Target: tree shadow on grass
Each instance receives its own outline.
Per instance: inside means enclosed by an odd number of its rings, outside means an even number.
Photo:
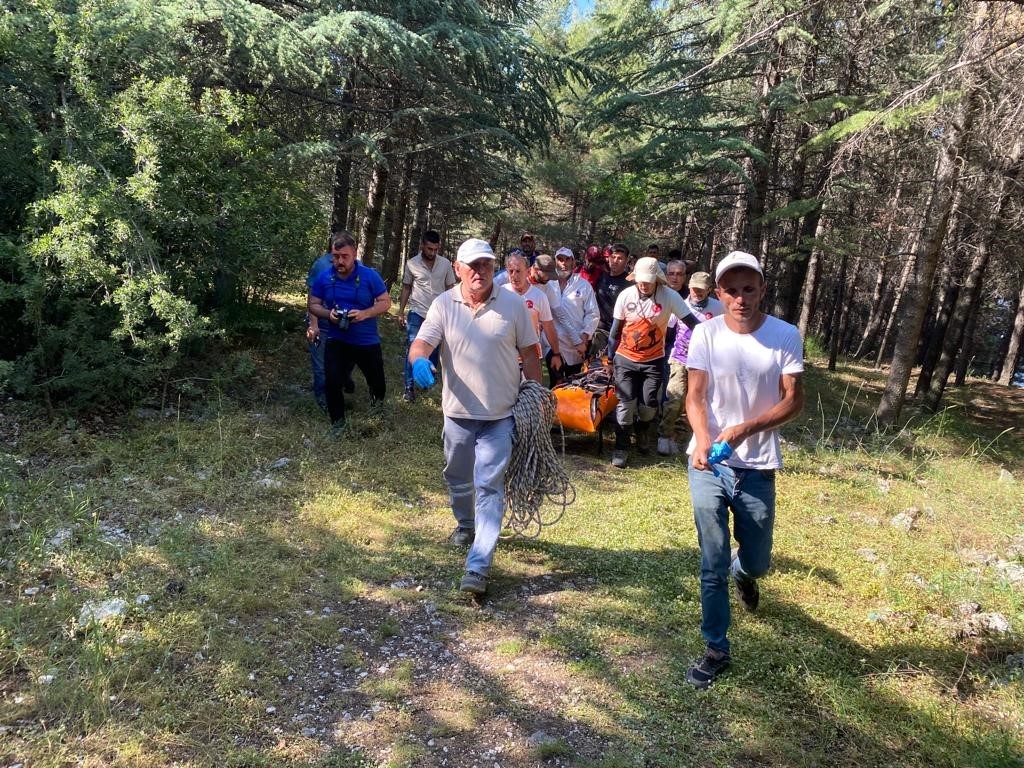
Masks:
[[[675,765],[680,739],[710,752],[696,764],[845,765],[1016,765],[1024,753],[1012,732],[965,708],[954,714],[914,706],[914,690],[903,693],[899,671],[911,662],[929,691],[937,686],[948,690],[947,709],[961,706],[965,657],[958,647],[899,641],[868,648],[830,627],[795,605],[771,601],[770,592],[756,615],[733,612],[734,669],[707,692],[695,692],[682,681],[687,665],[700,651],[696,564],[699,556],[694,550],[638,551],[597,551],[544,543],[533,545],[548,552],[557,575],[571,578],[576,591],[596,591],[621,603],[612,610],[592,606],[586,595],[575,595],[551,618],[554,647],[583,665],[577,668],[606,684],[611,680],[629,704],[622,709],[646,711],[644,744],[648,765]],[[632,637],[654,663],[639,669],[623,662],[614,645],[600,642],[606,637]],[[778,571],[807,572],[812,567],[793,558],[777,558]],[[705,735],[706,724],[719,725],[728,735],[721,739]],[[639,560],[652,561],[659,582],[652,584],[651,569],[634,569]],[[538,594],[559,592],[548,579],[540,578]],[[815,568],[815,574],[837,584],[836,573]],[[972,666],[984,667],[984,660],[974,659]]]
[[[771,599],[771,578],[761,612],[734,617],[735,668],[708,692],[695,692],[682,681],[688,664],[701,651],[696,548],[610,549],[540,541],[501,544],[493,596],[479,609],[452,590],[464,555],[439,543],[429,521],[394,516],[391,510],[348,507],[320,521],[261,507],[210,518],[184,520],[159,537],[138,585],[156,598],[129,615],[117,631],[56,659],[59,674],[73,675],[85,652],[109,656],[73,699],[43,701],[43,710],[82,732],[125,734],[155,746],[150,754],[203,764],[263,765],[345,764],[357,744],[383,763],[399,757],[408,765],[471,765],[487,758],[505,765],[537,765],[542,751],[526,743],[534,731],[545,731],[583,766],[617,754],[635,765],[1012,765],[1020,756],[1012,736],[980,717],[914,706],[914,693],[894,684],[906,658],[928,671],[921,682],[951,688],[949,709],[960,704],[956,677],[964,662],[961,650],[902,641],[870,647],[857,643],[797,606]],[[809,573],[835,584],[835,572],[782,555],[774,563],[778,573]],[[359,521],[351,534],[335,525]],[[504,744],[501,759],[487,750]]]

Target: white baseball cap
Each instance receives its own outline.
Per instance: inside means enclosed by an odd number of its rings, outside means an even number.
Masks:
[[[761,266],[756,257],[751,254],[740,251],[732,251],[722,259],[716,268],[715,279],[716,284],[720,282],[724,274],[732,269],[743,268],[754,270],[763,278],[764,276]]]
[[[461,244],[457,249],[457,262],[469,264],[482,258],[496,259],[491,246],[487,241],[476,238],[470,238]]]

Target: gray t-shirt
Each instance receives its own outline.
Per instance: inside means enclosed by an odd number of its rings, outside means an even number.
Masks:
[[[435,257],[433,264],[429,267],[424,261],[421,253],[406,261],[401,284],[412,286],[407,306],[410,311],[425,317],[434,299],[456,283],[451,263],[448,259],[440,256]]]
[[[518,395],[521,378],[519,363],[519,349],[539,343],[524,300],[513,292],[494,287],[486,303],[474,312],[463,298],[461,285],[457,285],[438,297],[430,308],[416,338],[433,346],[440,346],[443,371],[442,411],[450,418],[469,418],[489,421],[501,419],[510,415]]]

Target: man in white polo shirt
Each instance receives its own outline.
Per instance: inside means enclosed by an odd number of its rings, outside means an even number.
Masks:
[[[434,370],[428,358],[439,345],[443,370],[442,409],[444,416],[445,477],[457,526],[450,539],[455,545],[471,545],[460,589],[481,596],[485,591],[505,509],[504,476],[511,457],[513,425],[512,410],[517,398],[522,374],[535,381],[541,381],[538,339],[524,300],[513,291],[499,290],[493,285],[495,258],[488,242],[473,238],[459,246],[455,267],[461,282],[437,298],[431,306],[408,355],[416,384],[426,389],[434,384]]]
[[[765,294],[765,279],[759,261],[752,255],[734,250],[716,268],[717,293],[725,312],[694,327],[687,356],[688,380],[686,411],[693,433],[688,449],[690,460],[688,476],[701,556],[701,629],[707,652],[687,672],[686,681],[697,688],[707,688],[730,664],[730,647],[726,634],[730,624],[729,581],[735,582],[741,604],[750,612],[758,607],[760,592],[756,579],[768,571],[771,559],[775,506],[775,471],[783,466],[777,428],[798,415],[803,407],[802,373],[803,369],[802,343],[797,327],[764,313],[760,307]],[[733,516],[732,532],[738,544],[737,557],[731,557],[729,513]]]

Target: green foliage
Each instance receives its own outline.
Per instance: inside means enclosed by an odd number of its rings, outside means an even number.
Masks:
[[[820,198],[811,198],[809,199],[794,200],[783,206],[767,213],[759,221],[767,223],[784,220],[798,219],[813,211],[820,209],[823,202]]]

